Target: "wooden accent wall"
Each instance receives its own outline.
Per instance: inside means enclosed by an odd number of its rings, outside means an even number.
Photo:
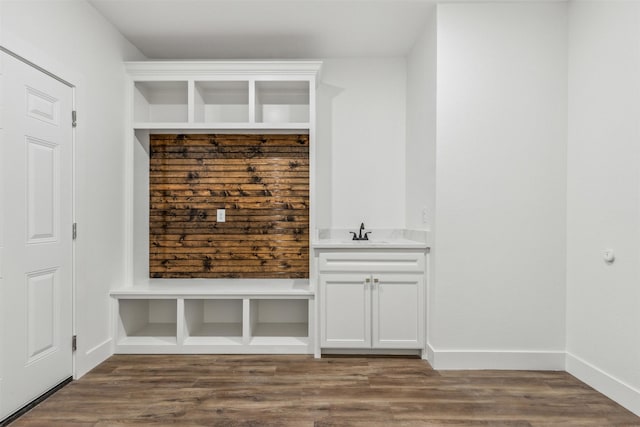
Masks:
[[[189,135],[150,135],[150,278],[309,278],[309,135],[279,135],[193,134]],[[220,223],[215,220],[218,208],[226,208],[226,222]]]

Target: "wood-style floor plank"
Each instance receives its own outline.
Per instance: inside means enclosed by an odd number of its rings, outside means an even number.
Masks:
[[[79,380],[71,383],[12,424],[16,427],[25,426],[105,427],[154,425],[205,426],[293,426],[298,427],[367,426],[640,426],[640,418],[565,372],[503,371],[435,371],[421,359],[397,358],[331,357],[316,359],[308,356],[160,355],[115,355]]]

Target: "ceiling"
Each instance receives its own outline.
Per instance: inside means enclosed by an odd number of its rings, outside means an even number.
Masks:
[[[435,0],[183,0],[88,0],[91,4],[149,59],[307,59],[337,57],[368,57],[405,56],[425,26],[429,16],[435,9]]]

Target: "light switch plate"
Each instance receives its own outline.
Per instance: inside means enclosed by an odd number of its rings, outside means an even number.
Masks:
[[[226,220],[226,214],[225,209],[217,209],[217,222],[225,222]]]

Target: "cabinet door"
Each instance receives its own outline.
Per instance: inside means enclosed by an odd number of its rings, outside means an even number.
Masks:
[[[382,274],[373,274],[372,304],[373,308],[372,318],[373,348],[422,348],[424,343],[424,275]]]
[[[330,348],[371,348],[371,299],[370,276],[362,274],[323,274],[320,279],[321,347]]]

